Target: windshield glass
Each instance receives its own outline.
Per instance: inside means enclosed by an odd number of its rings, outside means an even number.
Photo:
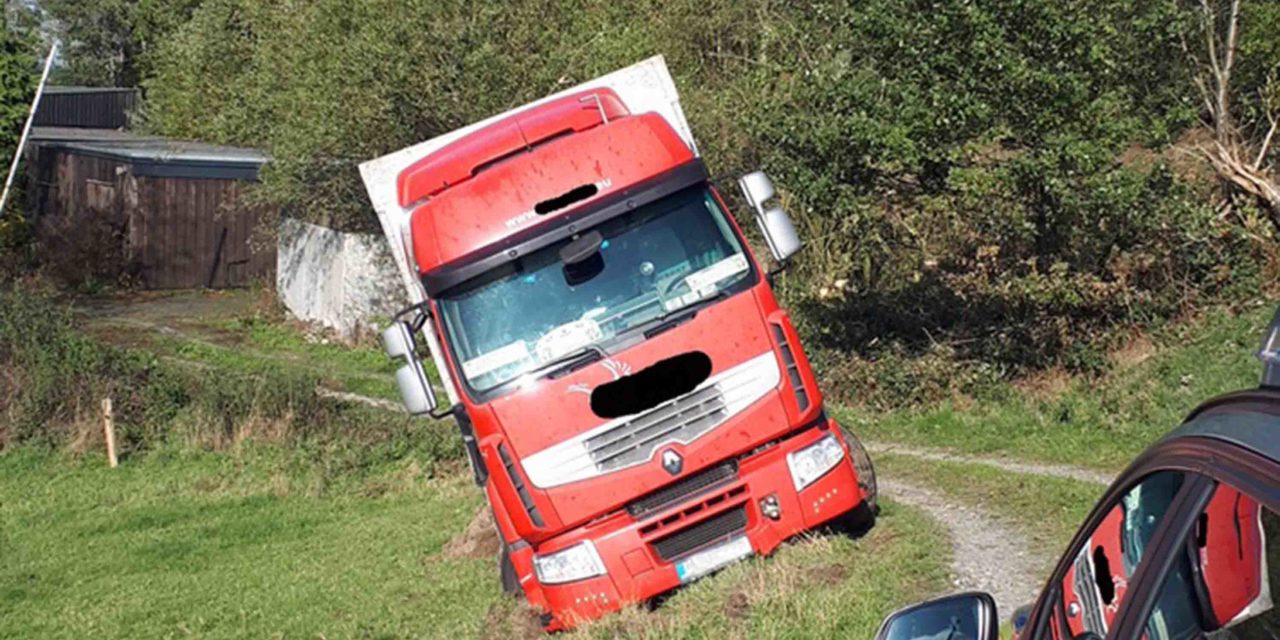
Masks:
[[[456,358],[470,389],[483,393],[594,345],[607,344],[612,338],[718,294],[738,290],[749,281],[750,265],[741,243],[706,184],[672,194],[594,227],[602,236],[598,254],[604,266],[586,280],[568,277],[559,253],[568,240],[521,257],[440,295],[440,311]]]

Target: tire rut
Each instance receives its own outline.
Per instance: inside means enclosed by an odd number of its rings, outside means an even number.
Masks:
[[[953,557],[952,564],[952,583],[957,589],[984,591],[993,595],[1001,618],[1009,617],[1014,609],[1032,600],[1039,591],[1046,559],[1033,555],[1031,541],[1018,530],[983,510],[948,499],[927,488],[890,478],[881,478],[879,485],[883,495],[907,505],[923,510],[947,529],[951,539]]]
[[[928,461],[961,463],[991,467],[1013,473],[1061,478],[1109,486],[1115,475],[1102,471],[1059,464],[1028,462],[999,457],[956,453],[948,450],[893,443],[873,442],[864,441],[864,445],[872,454],[885,453],[902,455]]]

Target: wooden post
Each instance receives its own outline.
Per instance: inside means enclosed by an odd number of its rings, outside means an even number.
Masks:
[[[111,398],[103,398],[102,403],[103,423],[106,445],[108,461],[111,468],[117,467],[118,463],[115,446],[113,418],[112,403]]]

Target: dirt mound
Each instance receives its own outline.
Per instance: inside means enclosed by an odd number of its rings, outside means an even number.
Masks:
[[[485,640],[533,640],[547,638],[539,621],[539,614],[523,600],[506,599],[493,605],[487,614],[480,637]]]
[[[474,558],[494,558],[500,553],[500,541],[490,509],[486,506],[480,508],[463,531],[456,535],[443,546],[441,554],[444,558],[451,559]]]

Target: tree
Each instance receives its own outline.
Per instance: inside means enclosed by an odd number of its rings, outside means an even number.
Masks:
[[[1203,103],[1206,125],[1213,131],[1213,142],[1202,146],[1200,150],[1230,192],[1252,198],[1266,213],[1280,232],[1280,177],[1276,174],[1273,159],[1275,138],[1280,121],[1280,81],[1276,80],[1280,64],[1271,66],[1254,95],[1243,96],[1248,104],[1237,105],[1233,76],[1237,69],[1242,30],[1241,18],[1242,12],[1241,0],[1199,0],[1199,20],[1195,28],[1204,43],[1199,51],[1184,43],[1184,47],[1196,70],[1194,82]],[[1275,36],[1265,25],[1259,31]]]
[[[135,86],[147,74],[147,64],[156,47],[173,31],[187,21],[202,0],[41,0],[39,6],[49,20],[54,32],[63,42],[63,80],[75,84],[114,86]]]

